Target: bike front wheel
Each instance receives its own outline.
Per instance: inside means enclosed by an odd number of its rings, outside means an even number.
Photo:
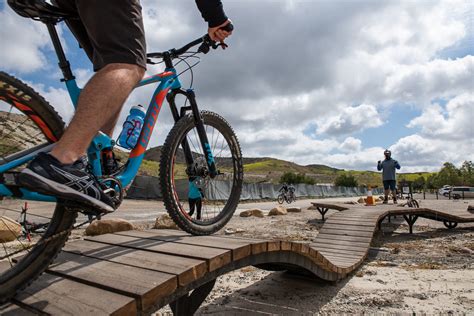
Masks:
[[[227,121],[216,113],[205,111],[200,112],[209,143],[208,145],[214,157],[217,173],[215,177],[210,176],[201,141],[199,137],[195,121],[192,115],[185,116],[179,120],[169,133],[162,150],[160,162],[160,182],[165,206],[170,216],[181,229],[194,235],[208,235],[214,233],[224,227],[231,218],[239,203],[243,180],[243,168],[241,150],[238,140],[233,130]],[[186,161],[184,146],[188,146],[192,162]]]
[[[281,195],[278,195],[277,200],[279,204],[283,204],[285,200],[285,196],[283,194],[279,194]]]

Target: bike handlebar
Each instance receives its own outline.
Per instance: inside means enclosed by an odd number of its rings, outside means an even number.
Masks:
[[[154,58],[163,58],[167,55],[172,59],[176,58],[185,53],[191,48],[199,44],[201,44],[197,52],[207,54],[211,48],[216,49],[221,45],[224,49],[228,46],[224,43],[218,43],[214,41],[210,38],[208,34],[205,35],[189,43],[178,49],[174,48],[164,52],[147,53],[147,57]],[[220,29],[230,32],[233,30],[233,25],[230,23]]]

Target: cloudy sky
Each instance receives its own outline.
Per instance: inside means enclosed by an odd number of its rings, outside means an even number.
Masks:
[[[376,161],[381,159],[385,148],[391,149],[395,158],[401,162],[403,172],[437,170],[446,160],[459,164],[465,160],[474,160],[474,5],[472,1],[438,1],[260,0],[223,0],[226,12],[235,25],[235,32],[228,42],[230,49],[214,51],[202,57],[201,62],[194,70],[194,86],[200,107],[218,112],[228,119],[240,138],[244,155],[248,157],[270,156],[304,164],[318,163],[346,169],[374,170]],[[6,0],[0,0],[0,37],[3,44],[0,53],[0,69],[10,72],[30,83],[48,99],[67,120],[71,115],[71,105],[65,89],[59,81],[60,76],[45,27],[41,24],[16,16],[6,4]],[[148,51],[159,51],[180,46],[204,34],[206,27],[193,1],[159,0],[142,0]],[[91,66],[66,28],[62,27],[60,33],[79,82],[83,84],[92,75]],[[163,107],[152,145],[161,145],[172,123],[169,109]],[[127,102],[127,106],[139,103],[147,105],[153,86],[135,90]],[[158,72],[162,68],[155,66],[148,69],[149,74]],[[189,76],[182,75],[183,82],[189,84]],[[122,121],[128,112],[128,108],[121,112]]]

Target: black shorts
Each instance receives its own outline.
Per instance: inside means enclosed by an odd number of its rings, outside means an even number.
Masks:
[[[142,9],[139,0],[54,0],[55,5],[69,11],[76,12],[81,20],[70,20],[66,22],[74,35],[92,62],[95,70],[96,71],[111,63],[117,63],[136,64],[146,69],[146,46],[142,14]]]
[[[395,190],[396,186],[396,181],[394,180],[384,180],[383,182],[384,188],[385,190],[389,190],[389,189],[393,191]]]

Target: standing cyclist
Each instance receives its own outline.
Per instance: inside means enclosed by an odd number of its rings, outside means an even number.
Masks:
[[[384,189],[384,193],[385,195],[383,203],[386,204],[388,203],[388,196],[390,189],[392,192],[393,200],[394,204],[397,204],[396,191],[396,170],[401,168],[399,162],[391,158],[391,151],[388,149],[384,151],[385,160],[381,161],[378,161],[377,170],[383,170],[382,174]]]
[[[139,0],[54,0],[55,4],[63,10],[70,11],[80,19],[70,19],[66,23],[92,62],[95,74],[86,85],[80,95],[76,113],[63,135],[51,152],[40,154],[22,171],[19,177],[21,185],[34,191],[86,204],[105,212],[113,211],[112,201],[104,192],[94,177],[87,172],[82,159],[89,145],[98,132],[101,131],[111,136],[124,103],[135,86],[143,78],[146,68],[146,47],[141,5]],[[232,33],[221,29],[231,22],[225,14],[220,0],[196,0],[196,4],[208,26],[208,34],[212,40],[222,42]]]

